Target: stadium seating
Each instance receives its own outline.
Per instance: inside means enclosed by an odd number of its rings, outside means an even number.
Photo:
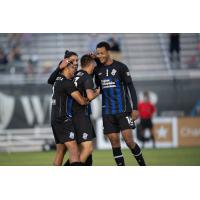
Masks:
[[[138,33],[134,34],[117,34],[115,35],[121,39],[122,59],[129,67],[131,71],[142,73],[146,75],[152,70],[161,71],[168,69],[166,65],[166,59],[164,55],[168,55],[168,34],[159,34],[155,33],[141,34]],[[60,59],[62,59],[64,51],[67,49],[73,50],[74,51],[81,55],[88,51],[87,47],[87,43],[89,38],[88,34],[58,34],[54,33],[48,34],[47,33],[43,34],[32,34],[31,40],[32,41],[29,46],[23,45],[21,46],[22,54],[22,59],[25,65],[30,57],[33,55],[37,55],[39,60],[39,68],[46,62],[49,61],[54,68]],[[181,34],[181,61],[183,69],[188,68],[191,62],[195,59],[197,55],[198,34]],[[7,34],[0,34],[0,42],[1,46],[6,46],[7,40],[8,42]],[[109,34],[101,34],[101,39],[106,40],[109,36]],[[164,43],[164,48],[162,48],[161,43],[161,38]],[[36,71],[40,72],[41,69],[37,69]]]

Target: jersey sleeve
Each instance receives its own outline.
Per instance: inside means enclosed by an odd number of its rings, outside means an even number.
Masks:
[[[94,73],[93,76],[94,74],[94,79],[96,87],[97,88],[99,88],[100,87],[101,89],[101,82],[98,76],[98,67],[99,66],[95,67]]]
[[[122,81],[126,83],[126,84],[130,84],[128,83],[132,82],[132,80],[129,69],[128,68],[126,65],[125,65],[121,66],[121,68],[120,72],[121,74],[120,73],[121,77]]]
[[[63,89],[68,93],[66,94],[70,95],[74,92],[78,90],[77,89],[72,81],[65,81],[64,85],[63,83]]]
[[[59,64],[58,65],[58,66],[54,72],[53,71],[49,78],[47,82],[49,82],[47,83],[53,85],[60,72],[60,68],[59,67],[62,62],[61,60]]]
[[[132,103],[132,108],[133,110],[137,110],[137,104],[138,104],[136,91],[134,86],[133,83],[130,73],[130,72],[127,66],[125,65],[121,65],[121,68],[120,73],[122,82],[124,82],[127,86],[129,90]]]
[[[91,76],[87,76],[87,77],[84,82],[84,86],[85,90],[90,89],[94,89],[94,85],[93,80]]]

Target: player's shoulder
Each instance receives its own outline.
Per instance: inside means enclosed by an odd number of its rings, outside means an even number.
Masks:
[[[116,60],[113,60],[113,64],[118,66],[121,67],[127,67],[127,65],[126,64]]]
[[[83,81],[91,78],[91,77],[87,72],[83,70],[79,70],[76,75],[75,77],[78,77],[83,80]]]
[[[113,64],[114,68],[119,69],[119,71],[127,70],[128,66],[127,68],[127,65],[119,61],[115,60],[113,60]]]
[[[80,70],[76,72],[75,77],[81,77],[85,75],[85,72],[82,70]]]
[[[63,85],[69,86],[73,86],[74,85],[72,80],[70,79],[68,79],[64,77],[64,79],[62,81]]]

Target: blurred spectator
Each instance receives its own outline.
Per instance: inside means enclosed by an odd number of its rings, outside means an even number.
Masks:
[[[18,62],[22,61],[21,60],[21,50],[19,46],[14,46],[10,51],[8,55],[8,59],[9,63]]]
[[[149,94],[146,90],[146,92],[144,92],[144,100],[138,104],[138,108],[140,119],[140,133],[143,139],[142,141],[143,143],[143,148],[144,146],[145,141],[153,140],[153,146],[155,149],[155,141],[153,125],[152,119],[153,115],[154,114],[156,110],[155,106],[151,103],[149,96]],[[147,128],[150,132],[150,136],[149,138],[145,138],[145,131]]]
[[[30,33],[23,33],[21,37],[21,44],[27,47],[31,45],[32,39],[33,41],[32,34]]]
[[[89,34],[89,35],[87,48],[88,52],[95,52],[96,50],[96,46],[99,42],[100,41],[99,34],[95,33],[93,33]]]
[[[170,33],[169,38],[169,50],[171,65],[173,65],[176,63],[174,62],[175,60],[177,64],[174,66],[179,67],[180,63],[180,34],[178,33]],[[174,58],[174,53],[176,53],[176,61]]]
[[[29,75],[33,75],[35,73],[38,62],[38,56],[36,55],[31,56],[28,60],[27,65],[25,69],[25,74],[31,76]]]
[[[192,116],[200,116],[200,100],[198,100],[196,104],[191,113]]]
[[[45,74],[49,74],[51,72],[52,68],[52,63],[49,61],[45,61],[43,64],[43,72],[41,73]]]
[[[108,41],[110,45],[110,50],[116,52],[120,52],[121,51],[119,42],[118,42],[114,36],[110,38],[109,37]]]
[[[111,57],[115,60],[121,60],[121,49],[119,39],[118,41],[114,35],[113,35],[108,39],[108,43],[110,44]]]
[[[11,49],[14,47],[21,45],[20,44],[21,39],[22,35],[21,33],[12,33],[8,34],[8,48]]]
[[[4,65],[8,63],[7,57],[5,53],[4,52],[3,48],[0,47],[0,64]]]

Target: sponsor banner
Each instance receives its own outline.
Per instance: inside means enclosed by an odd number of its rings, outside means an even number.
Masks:
[[[177,147],[177,119],[175,118],[156,118],[153,120],[154,126],[154,132],[156,144],[156,147]]]
[[[179,118],[178,121],[178,146],[183,147],[196,146],[200,146],[200,117],[196,117],[198,118]]]
[[[154,126],[154,130],[156,143],[156,147],[160,148],[164,148],[177,147],[177,122],[176,118],[156,118],[153,120]],[[97,124],[96,128],[97,140],[97,148],[100,149],[110,149],[111,147],[110,143],[103,133],[103,124],[101,119],[98,119],[96,124]],[[140,145],[142,145],[140,141],[139,141],[137,137],[136,130],[133,130],[133,132],[134,140]],[[122,148],[127,148],[125,141],[123,139],[120,134],[121,140],[121,144]],[[145,148],[152,148],[153,145],[151,141],[145,143]],[[147,130],[145,134],[148,138],[149,134],[148,131]]]

